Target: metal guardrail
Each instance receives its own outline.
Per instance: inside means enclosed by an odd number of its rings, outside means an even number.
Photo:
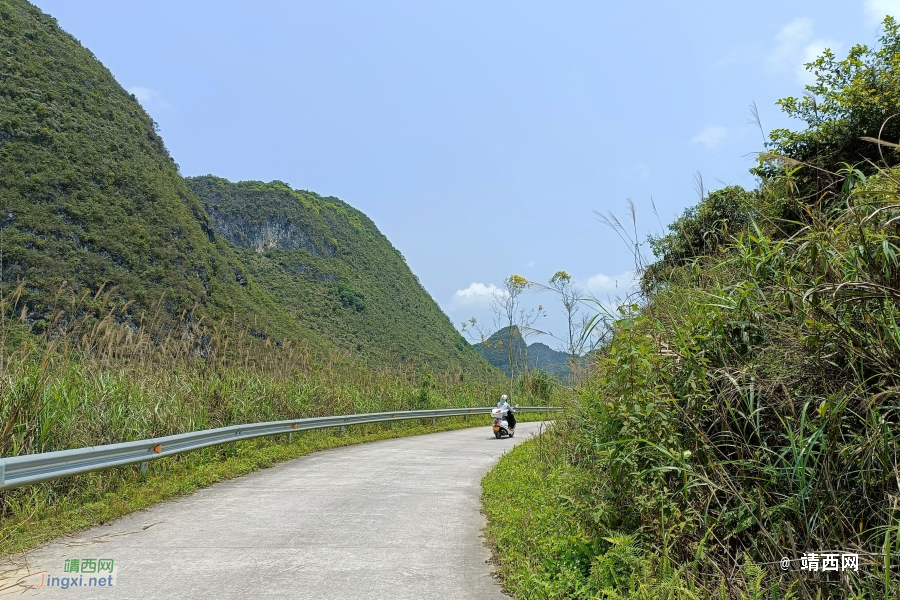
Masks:
[[[493,407],[478,407],[360,414],[312,418],[238,425],[131,442],[4,458],[0,458],[0,490],[131,464],[141,463],[142,472],[145,472],[149,461],[211,446],[271,435],[291,434],[298,431],[336,427],[344,428],[349,425],[411,419],[432,418],[432,423],[437,417],[460,416],[489,413]],[[518,407],[515,412],[557,412],[563,409],[558,407]]]

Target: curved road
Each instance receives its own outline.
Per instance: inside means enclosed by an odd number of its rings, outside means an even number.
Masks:
[[[488,426],[371,443],[323,451],[217,485],[60,540],[33,552],[19,561],[17,573],[9,564],[0,567],[0,588],[19,597],[76,598],[164,598],[221,599],[280,598],[337,599],[507,599],[491,576],[490,554],[480,535],[485,522],[480,510],[480,479],[508,448],[538,432],[539,423],[520,423],[515,439],[495,440]],[[114,588],[85,587],[92,576],[96,586],[107,575],[65,573],[66,559],[114,559]],[[30,587],[41,583],[41,572],[53,577],[78,576],[83,585],[66,589]]]

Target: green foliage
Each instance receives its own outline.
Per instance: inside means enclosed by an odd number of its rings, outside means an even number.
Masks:
[[[736,598],[740,600],[785,600],[796,597],[790,590],[783,595],[777,588],[765,589],[758,567],[748,566],[733,574],[736,585],[730,595],[720,595],[721,577],[714,575],[702,586],[690,571],[673,563],[669,556],[671,548],[664,546],[658,554],[641,548],[640,535],[628,534],[598,526],[604,517],[604,507],[590,504],[593,482],[590,472],[573,466],[558,457],[569,449],[560,441],[573,433],[556,427],[542,437],[521,444],[502,458],[497,466],[482,480],[484,509],[489,523],[487,533],[500,558],[498,567],[506,588],[517,598],[533,600],[613,598],[660,599]]]
[[[771,132],[769,148],[778,154],[820,167],[803,173],[803,193],[837,193],[842,178],[835,175],[843,163],[858,165],[867,175],[876,171],[875,165],[894,166],[898,161],[898,155],[893,147],[879,146],[860,138],[864,137],[879,138],[894,143],[900,136],[900,121],[896,117],[900,109],[900,27],[894,18],[886,16],[878,45],[875,49],[864,45],[855,45],[844,60],[840,60],[828,49],[806,67],[816,77],[815,83],[806,87],[809,93],[802,98],[789,97],[779,100],[778,104],[786,115],[803,120],[807,127],[800,131],[777,129]],[[762,170],[772,176],[771,168]]]
[[[734,233],[742,231],[751,220],[757,216],[755,195],[738,186],[729,186],[708,194],[698,205],[688,208],[681,216],[668,226],[669,233],[660,237],[649,236],[649,242],[654,254],[660,262],[657,267],[680,265],[693,258],[715,254],[723,249],[727,242]]]
[[[720,253],[670,270],[666,285],[652,290],[640,304],[622,306],[612,340],[599,354],[595,376],[581,388],[581,407],[552,443],[563,447],[548,454],[566,457],[560,464],[547,462],[547,483],[558,473],[570,473],[555,493],[583,508],[578,514],[587,547],[618,534],[632,535],[641,556],[663,548],[666,561],[712,594],[708,581],[719,579],[732,596],[754,584],[763,598],[789,594],[793,584],[801,597],[885,597],[886,583],[900,580],[896,560],[885,567],[877,562],[848,576],[793,579],[779,569],[765,568],[749,577],[753,565],[775,565],[780,558],[827,547],[883,557],[886,533],[892,542],[900,532],[900,521],[891,498],[898,495],[896,474],[900,468],[900,396],[896,393],[900,368],[900,273],[900,236],[895,226],[900,216],[900,176],[886,172],[857,187],[849,207],[838,213],[812,213],[811,224],[787,236],[781,227],[755,224],[731,234]],[[745,564],[745,573],[720,577],[733,564]],[[623,581],[614,588],[619,595],[635,594]],[[582,593],[585,598],[604,588],[595,586]],[[557,597],[532,591],[524,597]],[[553,561],[573,562],[558,553]],[[602,561],[602,547],[593,556]]]
[[[188,178],[187,183],[209,212],[215,233],[234,245],[243,269],[293,320],[309,328],[312,335],[329,340],[338,347],[377,365],[405,361],[442,371],[455,364],[475,373],[485,373],[487,365],[473,351],[411,272],[400,254],[365,215],[334,197],[324,198],[312,192],[295,190],[281,182],[232,182],[212,176]]]
[[[817,61],[819,103],[783,101],[787,112],[806,117],[810,128],[796,135],[778,131],[772,136],[785,158],[768,158],[754,193],[730,187],[713,193],[671,225],[667,236],[650,241],[659,261],[645,269],[640,295],[619,309],[610,342],[593,355],[597,362],[591,378],[580,388],[579,406],[540,442],[520,475],[502,461],[497,475],[510,492],[485,482],[486,503],[505,492],[521,518],[520,539],[505,535],[512,523],[497,511],[489,512],[508,587],[527,598],[583,597],[894,598],[900,589],[897,555],[900,550],[900,435],[900,168],[880,169],[859,162],[860,155],[878,148],[858,141],[897,109],[900,36],[896,23],[888,18],[879,51],[855,47],[847,61],[836,63],[828,53]],[[858,572],[795,575],[800,555],[818,549],[840,550],[866,557]],[[596,567],[607,562],[611,540],[628,540],[615,562],[628,568],[621,575]],[[666,585],[651,592],[633,585],[651,579]],[[782,556],[792,558],[792,573],[777,566]],[[519,494],[515,481],[530,489]]]
[[[546,371],[538,369],[523,372],[518,381],[518,387],[527,395],[542,399],[545,403],[549,403],[553,395],[555,387],[559,385],[559,380],[555,377]]]
[[[725,571],[725,564],[763,565],[816,548],[836,548],[881,556],[887,531],[893,541],[900,528],[892,498],[898,494],[895,474],[900,466],[900,401],[896,393],[900,359],[898,251],[900,239],[893,225],[900,216],[900,179],[887,172],[858,188],[851,206],[833,218],[817,214],[814,223],[785,238],[780,229],[753,226],[731,238],[728,252],[673,270],[665,286],[652,292],[643,303],[622,307],[611,343],[599,353],[596,375],[581,390],[581,406],[559,440],[550,442],[564,447],[549,454],[566,456],[561,464],[548,463],[549,473],[573,473],[556,493],[583,507],[578,519],[592,523],[583,536],[588,545],[621,533],[634,536],[641,556],[657,548],[692,581],[705,581]],[[852,594],[883,597],[885,582],[900,579],[894,562],[888,567],[873,565],[844,579],[826,576],[794,582],[800,595],[842,598]],[[790,592],[792,581],[778,569],[762,569],[755,585],[773,597]],[[728,590],[747,589],[745,575],[722,579]],[[615,593],[634,593],[622,582]]]
[[[62,336],[68,324],[91,316],[95,325],[109,315],[133,332],[152,323],[151,336],[156,343],[171,337],[192,337],[197,355],[204,355],[203,340],[225,326],[237,333],[248,328],[260,339],[309,343],[321,350],[333,346],[379,364],[411,363],[440,371],[455,364],[480,376],[491,370],[466,344],[393,247],[366,216],[337,199],[293,190],[282,182],[234,184],[214,177],[183,179],[158,134],[158,128],[140,105],[84,47],[58,27],[56,21],[23,0],[8,0],[0,9],[0,60],[4,66],[0,86],[0,221],[6,246],[0,282],[8,298],[18,288],[15,302],[5,307],[35,335]]]
[[[352,308],[359,312],[363,312],[366,310],[365,297],[362,293],[355,291],[343,284],[339,284],[337,287],[337,292],[342,304],[346,308]]]

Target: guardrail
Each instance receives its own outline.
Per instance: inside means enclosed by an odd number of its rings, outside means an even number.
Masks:
[[[298,431],[336,427],[344,428],[349,425],[411,419],[432,418],[432,422],[439,417],[489,414],[493,407],[480,407],[390,412],[323,417],[239,425],[130,442],[44,453],[0,458],[0,490],[131,464],[141,463],[141,470],[145,472],[149,461],[211,446],[271,435],[293,434]],[[558,407],[518,407],[515,412],[557,412],[563,409]]]

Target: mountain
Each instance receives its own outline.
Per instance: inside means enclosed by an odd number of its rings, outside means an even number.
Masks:
[[[510,375],[510,359],[508,349],[510,342],[513,346],[513,360],[516,373],[521,373],[527,364],[528,369],[542,370],[561,378],[567,377],[571,372],[568,362],[569,358],[566,353],[554,350],[545,344],[538,342],[526,346],[523,340],[518,328],[514,326],[510,337],[510,327],[500,329],[483,342],[476,343],[472,346],[492,365]]]
[[[484,364],[413,275],[400,254],[367,216],[337,198],[292,189],[282,182],[232,182],[210,175],[185,180],[209,213],[213,230],[233,246],[246,272],[296,321],[309,324],[315,332],[345,350],[363,352],[371,361],[384,362],[389,354],[392,360],[410,360],[443,367],[450,361],[475,369]]]
[[[248,328],[256,339],[304,339],[318,348],[336,347],[385,365],[404,360],[440,369],[455,364],[471,370],[487,368],[417,281],[400,255],[367,217],[339,200],[292,190],[280,182],[234,184],[210,176],[184,180],[158,133],[158,127],[137,101],[87,49],[59,27],[55,20],[24,0],[0,0],[0,229],[3,249],[0,281],[7,299],[14,295],[14,311],[31,333],[53,333],[71,321],[113,315],[118,326],[134,330],[151,322],[158,331],[155,339],[172,334],[202,341],[204,328],[227,326]]]
[[[566,353],[554,350],[545,344],[537,342],[528,346],[528,360],[530,368],[543,370],[547,372],[561,377],[570,373],[570,369],[568,365],[569,357]]]
[[[22,0],[0,1],[0,60],[4,61],[0,81],[0,200],[2,204],[5,253],[2,275],[4,283],[27,280],[18,310],[25,309],[25,317],[33,326],[44,327],[59,289],[76,298],[116,289],[109,299],[110,307],[124,308],[123,318],[133,322],[165,293],[164,312],[169,323],[196,305],[246,309],[257,308],[260,301],[246,290],[247,283],[240,266],[224,240],[214,237],[205,210],[184,182],[158,134],[157,126],[136,101],[85,48],[59,28],[55,20]]]

